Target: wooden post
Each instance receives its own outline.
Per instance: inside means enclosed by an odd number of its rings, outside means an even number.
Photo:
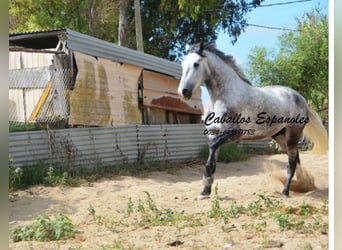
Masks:
[[[144,52],[143,43],[142,25],[141,18],[140,1],[141,0],[134,0],[135,16],[136,37],[137,51],[139,51]]]

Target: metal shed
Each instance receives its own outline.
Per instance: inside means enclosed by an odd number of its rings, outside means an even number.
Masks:
[[[176,94],[181,72],[180,64],[120,46],[68,29],[11,34],[9,38],[10,46],[10,76],[14,75],[10,83],[10,92],[15,90],[18,97],[10,97],[13,108],[18,113],[23,113],[18,107],[23,105],[25,114],[16,116],[18,120],[29,121],[41,120],[44,115],[67,118],[70,126],[100,126],[134,124],[200,123],[202,111],[201,94],[199,90],[190,101],[185,101]],[[25,84],[19,81],[17,75],[22,73],[26,70],[49,72],[44,79]],[[36,90],[38,97],[32,98],[22,93],[30,89]],[[31,103],[29,109],[26,103]]]

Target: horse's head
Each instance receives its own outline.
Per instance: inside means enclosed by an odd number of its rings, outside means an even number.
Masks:
[[[203,44],[191,46],[186,44],[186,50],[187,54],[185,58],[182,63],[182,75],[178,89],[178,93],[186,99],[190,99],[194,91],[203,83],[204,83],[207,69],[206,68],[205,56],[203,54]]]

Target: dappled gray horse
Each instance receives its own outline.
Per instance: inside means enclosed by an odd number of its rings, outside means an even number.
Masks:
[[[182,63],[182,76],[177,92],[186,99],[190,99],[194,91],[202,85],[206,86],[210,98],[205,110],[204,116],[205,132],[209,139],[209,154],[204,173],[203,181],[204,189],[198,198],[202,199],[210,195],[213,181],[213,177],[216,167],[215,154],[220,145],[224,143],[236,143],[242,140],[255,140],[270,137],[274,139],[288,155],[288,166],[287,177],[282,194],[288,197],[292,178],[296,172],[296,167],[300,168],[300,160],[297,146],[304,132],[311,139],[315,146],[315,152],[326,153],[328,149],[328,137],[325,129],[318,114],[309,107],[303,97],[296,91],[287,87],[281,86],[254,87],[236,64],[233,56],[228,56],[217,50],[213,44],[202,44],[186,46],[187,55]]]

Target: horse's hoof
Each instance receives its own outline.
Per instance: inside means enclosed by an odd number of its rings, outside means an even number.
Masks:
[[[282,196],[285,198],[289,198],[289,192],[285,190],[285,191],[282,192]]]
[[[208,195],[199,194],[201,195],[197,196],[195,200],[200,200],[209,199],[210,197],[209,193]]]

